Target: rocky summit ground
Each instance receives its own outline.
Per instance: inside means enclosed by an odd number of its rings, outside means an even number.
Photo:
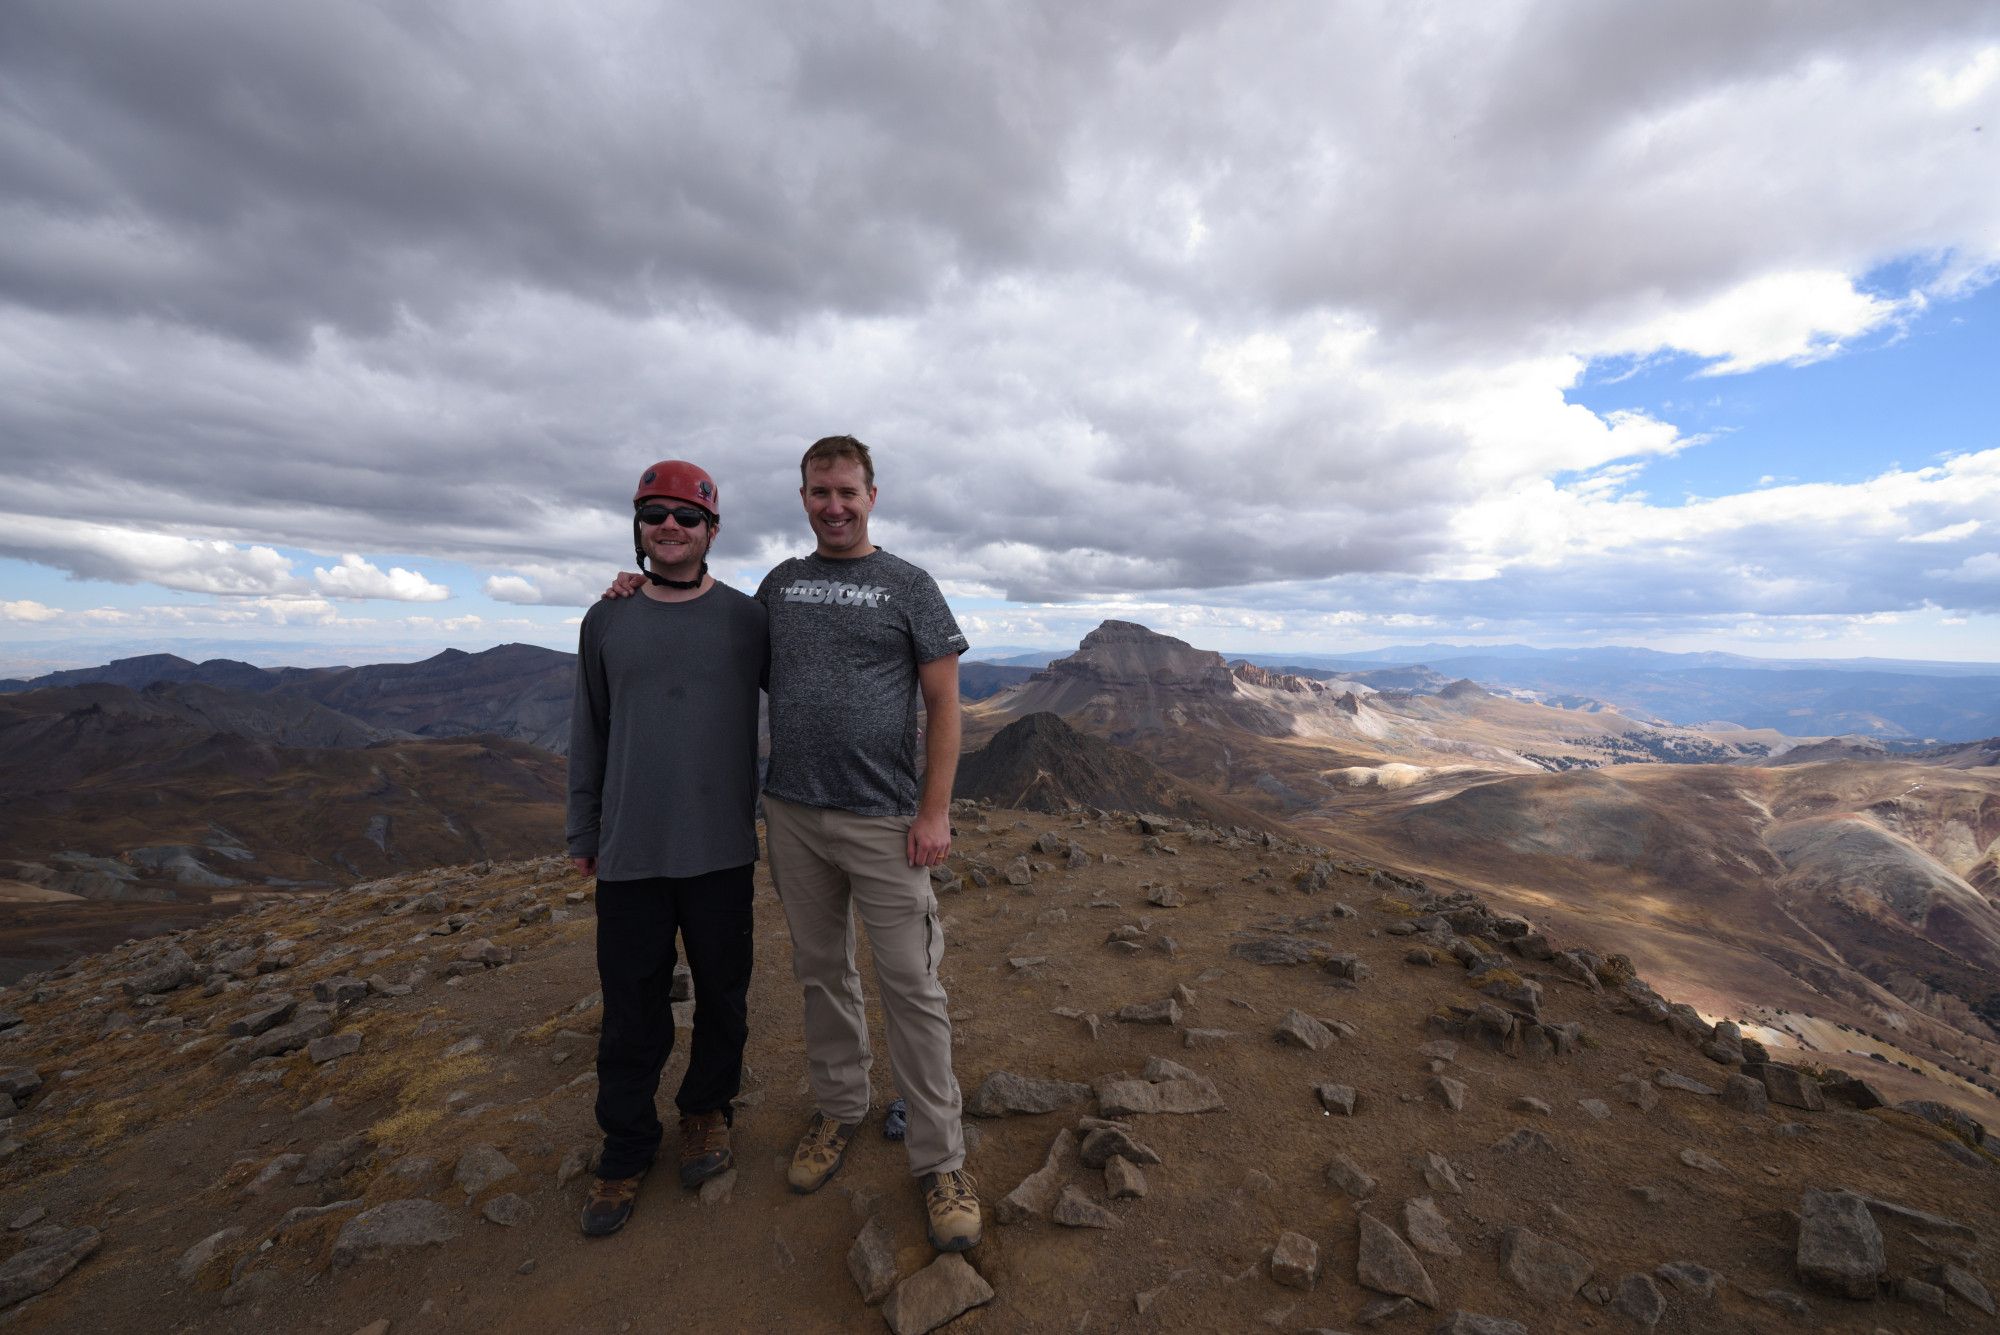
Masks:
[[[1558,940],[1446,888],[1262,834],[1106,813],[1032,814],[959,807],[955,853],[939,889],[971,1159],[989,1221],[985,1241],[963,1258],[933,1258],[902,1148],[869,1123],[836,1179],[810,1198],[786,1191],[782,1164],[810,1112],[782,912],[760,874],[757,968],[735,1174],[696,1194],[656,1172],[621,1235],[586,1241],[575,1227],[594,1146],[592,888],[557,859],[445,869],[362,884],[114,950],[0,992],[0,1089],[18,1109],[0,1127],[0,1322],[46,1331],[870,1331],[1310,1331],[1948,1331],[1992,1328],[1988,1252],[2000,1236],[2000,1168],[1979,1124],[1938,1106],[1884,1107],[1861,1081],[1820,1081],[1633,979],[1613,941]],[[886,1059],[875,1072],[878,1105],[893,1091]]]

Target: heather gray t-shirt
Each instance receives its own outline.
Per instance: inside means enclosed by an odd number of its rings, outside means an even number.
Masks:
[[[599,601],[585,614],[580,635],[569,757],[568,849],[571,856],[597,856],[599,879],[612,880],[692,876],[755,862],[759,691],[767,663],[767,619],[763,606],[740,591],[719,583],[694,601],[667,604],[644,595]]]
[[[769,613],[771,660],[769,695],[770,761],[764,792],[786,801],[869,816],[914,815],[919,800],[916,772],[918,665],[968,649],[966,641],[934,580],[921,568],[879,549],[864,558],[830,561],[814,554],[781,562],[763,581],[756,596]]]

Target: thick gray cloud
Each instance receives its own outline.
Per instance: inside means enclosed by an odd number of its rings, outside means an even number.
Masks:
[[[1903,539],[1978,517],[1988,491],[1914,486],[1885,527],[1852,523],[1868,489],[1767,522],[1752,504],[1685,515],[1644,506],[1604,471],[1687,447],[1663,422],[1599,419],[1562,399],[1589,357],[1685,350],[1741,368],[1819,355],[1909,317],[1910,304],[1854,286],[1884,262],[1921,256],[1937,297],[1987,280],[2000,257],[1991,132],[2000,104],[2000,12],[1988,4],[1496,4],[1449,12],[1400,4],[625,5],[568,13],[525,3],[305,6],[19,1],[0,19],[0,424],[11,494],[0,505],[0,550],[100,579],[117,564],[89,543],[49,538],[119,501],[164,540],[235,545],[174,588],[285,586],[254,546],[444,556],[490,570],[498,600],[571,599],[624,550],[628,480],[651,458],[696,456],[725,480],[725,550],[761,561],[801,546],[794,463],[813,436],[851,430],[882,448],[881,538],[963,586],[1037,603],[1173,593],[1243,606],[1466,618],[1654,608],[1687,616],[1993,609],[1989,531],[1929,545]],[[337,588],[432,599],[426,585],[331,575]],[[1549,485],[1597,473],[1594,491]]]

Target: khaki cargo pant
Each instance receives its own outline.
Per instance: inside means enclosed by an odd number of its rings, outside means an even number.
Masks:
[[[943,940],[928,872],[908,865],[905,846],[910,817],[872,817],[791,803],[764,796],[771,876],[787,917],[793,948],[793,969],[803,994],[805,1044],[810,1084],[819,1112],[844,1124],[860,1123],[869,1114],[871,1057],[861,982],[855,962],[855,916],[865,926],[873,956],[896,1083],[910,1110],[906,1146],[914,1175],[956,1170],[964,1163],[961,1092],[952,1070],[952,1039],[946,996],[938,976]]]

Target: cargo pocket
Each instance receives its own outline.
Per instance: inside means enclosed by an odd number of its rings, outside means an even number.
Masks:
[[[926,973],[934,978],[941,962],[942,932],[938,914],[938,902],[934,894],[927,894],[925,915],[926,937]]]

